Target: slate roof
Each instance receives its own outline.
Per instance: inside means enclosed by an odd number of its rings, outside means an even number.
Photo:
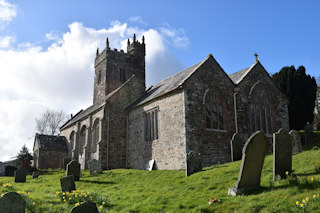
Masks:
[[[180,87],[206,60],[208,60],[209,56],[207,58],[200,62],[176,74],[152,86],[147,90],[145,94],[132,104],[127,107],[127,109],[130,109],[143,104],[154,99],[170,92]]]
[[[256,61],[254,64],[247,68],[237,72],[230,75],[229,76],[229,77],[235,84],[239,84],[242,80],[252,69],[257,63]]]
[[[45,135],[36,133],[35,140],[38,142],[39,150],[51,150],[64,151],[68,151],[67,144],[67,139],[63,136],[49,135]]]
[[[135,75],[131,76],[126,82],[116,89],[110,93],[105,97],[101,100],[92,105],[86,109],[85,110],[81,110],[73,117],[60,127],[60,129],[64,129],[72,125],[83,118],[89,115],[95,111],[99,109],[105,105],[107,100],[111,97],[127,84],[131,79],[135,77]]]

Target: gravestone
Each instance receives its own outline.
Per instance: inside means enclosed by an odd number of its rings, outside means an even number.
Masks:
[[[32,177],[34,178],[38,178],[39,176],[39,171],[33,171]]]
[[[250,137],[246,142],[243,149],[242,154],[243,152],[242,159],[240,169],[237,182],[235,187],[229,188],[228,195],[234,196],[245,192],[252,189],[259,188],[260,186],[260,179],[264,161],[268,146],[268,141],[266,137],[263,132],[259,131],[250,136]]]
[[[308,122],[305,127],[304,129],[305,131],[305,144],[312,144],[314,141],[314,137],[313,128],[312,124],[311,124]]]
[[[149,171],[153,170],[154,166],[154,164],[155,160],[153,159],[151,160],[149,160],[146,165],[145,170]]]
[[[292,136],[288,134],[288,133],[285,129],[281,128],[278,132],[273,134],[273,180],[275,180],[278,175],[282,178],[286,178],[286,174],[287,170],[290,174],[292,171]]]
[[[62,192],[70,192],[74,190],[76,190],[74,179],[75,178],[71,175],[72,176],[69,176],[61,178],[60,179],[61,188]]]
[[[26,203],[24,199],[18,193],[14,192],[6,192],[0,199],[0,212],[3,213],[25,213],[25,209]]]
[[[302,148],[301,139],[299,132],[295,130],[291,130],[289,133],[292,137],[292,154],[297,154],[301,152],[302,152]]]
[[[26,171],[22,168],[18,169],[14,172],[15,179],[15,182],[26,182]]]
[[[63,161],[64,168],[66,171],[67,164],[69,164],[71,160],[71,159],[67,157],[68,158],[64,158]]]
[[[187,155],[187,165],[186,176],[188,176],[192,174],[202,170],[202,162],[200,153],[194,150],[191,150]]]
[[[5,167],[4,163],[0,162],[0,176],[5,176]]]
[[[101,167],[101,163],[97,160],[95,159],[93,159],[89,161],[88,164],[89,170],[91,175],[98,174],[96,173],[101,173],[102,171]]]
[[[73,160],[68,164],[67,165],[66,177],[67,176],[73,175],[74,179],[74,181],[79,181],[80,179],[80,165],[77,161]]]
[[[242,151],[244,143],[242,139],[239,134],[235,133],[232,138],[230,142],[231,148],[231,160],[234,161],[240,160],[242,157]]]
[[[95,203],[91,201],[87,201],[79,205],[72,208],[71,213],[98,213],[98,210]]]

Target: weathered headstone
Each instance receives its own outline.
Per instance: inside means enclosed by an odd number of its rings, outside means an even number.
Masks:
[[[1,161],[0,164],[0,176],[5,176],[5,166]]]
[[[281,128],[278,132],[273,134],[273,180],[275,180],[278,175],[282,178],[286,178],[286,174],[287,170],[290,174],[292,171],[292,136],[288,134],[288,133],[285,129]]]
[[[25,213],[25,209],[26,203],[24,199],[18,193],[14,192],[6,192],[0,199],[0,212],[3,213]]]
[[[61,178],[60,179],[61,188],[62,192],[70,192],[74,190],[76,190],[74,179],[75,178],[71,175],[72,176],[69,176]]]
[[[73,175],[74,179],[74,181],[79,181],[80,179],[80,165],[77,161],[73,160],[68,164],[67,165],[66,177],[67,176]]]
[[[102,171],[101,167],[101,163],[97,160],[95,159],[93,159],[89,161],[88,164],[89,170],[91,175],[98,174],[96,173],[101,173]]]
[[[72,208],[71,213],[98,213],[98,210],[95,203],[91,201],[87,201],[79,205]]]
[[[15,182],[26,182],[26,171],[22,168],[18,169],[14,172],[15,179]]]
[[[191,150],[187,155],[187,165],[186,176],[188,176],[194,173],[198,172],[202,170],[202,162],[200,153],[194,150]]]
[[[231,160],[234,161],[240,160],[242,157],[242,151],[244,144],[243,140],[242,139],[239,134],[235,133],[232,138],[230,142],[231,148]]]
[[[292,154],[297,154],[301,152],[302,152],[302,148],[301,139],[299,132],[295,130],[291,130],[289,133],[292,137]]]
[[[260,187],[260,179],[264,161],[268,146],[268,141],[266,137],[263,132],[259,131],[250,136],[250,137],[246,142],[243,149],[242,154],[243,152],[241,164],[237,182],[235,187],[229,188],[228,195],[234,196],[245,192],[248,190],[258,188]]]
[[[63,161],[64,168],[66,171],[67,164],[69,164],[71,160],[71,159],[67,157],[68,158],[64,158]]]
[[[154,159],[150,160],[149,160],[146,165],[145,170],[149,171],[153,170],[155,161]]]
[[[311,124],[308,122],[305,127],[304,129],[305,131],[305,144],[312,144],[314,141],[314,137],[313,128],[312,124]]]
[[[33,171],[32,177],[34,178],[38,178],[39,176],[39,171],[35,170],[37,171]]]

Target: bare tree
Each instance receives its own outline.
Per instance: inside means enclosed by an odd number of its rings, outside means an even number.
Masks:
[[[47,109],[46,111],[42,113],[39,117],[35,119],[36,123],[36,131],[40,133],[40,134],[44,134],[55,135],[59,134],[59,130],[60,126],[64,124],[65,121],[66,123],[67,118],[66,113],[62,110],[57,110]]]

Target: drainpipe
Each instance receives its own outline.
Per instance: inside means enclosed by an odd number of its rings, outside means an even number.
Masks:
[[[109,144],[110,140],[109,142],[110,138],[110,106],[107,106],[107,122],[106,120],[107,124],[107,145],[106,143],[107,147],[107,171],[109,168]]]
[[[126,112],[126,168],[128,168],[128,150],[129,134],[129,123],[128,125],[129,121],[129,114],[127,110]]]
[[[237,85],[234,89],[234,95],[233,93],[234,97],[234,107],[235,123],[235,131],[238,135],[238,128],[237,113],[237,108],[236,97],[238,93],[240,90],[238,86]]]

